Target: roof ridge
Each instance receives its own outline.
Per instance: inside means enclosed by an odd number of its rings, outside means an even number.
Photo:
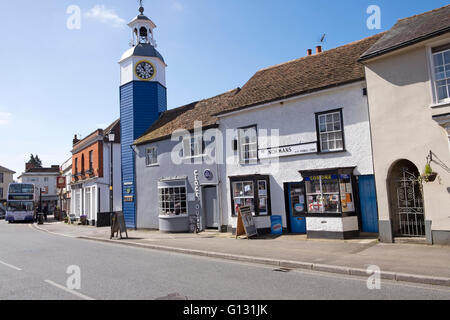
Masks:
[[[441,10],[447,7],[450,7],[450,4],[442,7],[431,10],[418,14],[409,17],[398,19],[397,23],[398,22],[406,20],[411,19],[428,14]]]
[[[331,49],[320,52],[322,53],[317,53],[313,55],[309,56],[300,57],[300,58],[293,59],[289,61],[277,64],[272,66],[266,67],[261,69],[256,72],[257,73],[268,70],[285,65],[295,62],[314,57],[329,53],[339,49],[354,45],[360,42],[365,41],[369,39],[386,33],[388,31],[384,31],[368,37],[351,42]]]

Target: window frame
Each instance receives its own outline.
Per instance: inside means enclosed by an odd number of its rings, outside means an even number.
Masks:
[[[2,172],[0,172],[0,183],[4,183],[4,173]]]
[[[158,186],[158,216],[161,217],[188,217],[189,215],[189,202],[187,188],[187,184],[185,180],[183,183],[167,186]],[[169,202],[173,202],[173,206],[175,209],[175,200],[162,200],[162,196],[166,195],[163,193],[162,195],[161,190],[166,189],[164,190],[175,189],[177,188],[180,189],[184,188],[184,192],[185,200],[181,198],[180,202],[181,203],[185,202],[185,213],[182,213],[178,215],[174,214],[171,215],[167,213],[167,207],[164,208],[161,206],[163,202],[169,204],[169,211],[171,207]],[[172,195],[171,194],[175,195],[175,193],[170,193],[170,191],[169,190],[168,195]],[[166,213],[166,214],[162,214],[163,208]],[[180,191],[179,196],[181,197],[182,193]],[[181,209],[184,207],[180,207]]]
[[[189,140],[187,137],[183,138],[183,158],[186,159],[192,159],[204,157],[205,147],[203,138],[203,134],[200,136],[189,136]],[[192,151],[196,151],[200,154],[192,154]],[[189,148],[188,146],[187,144],[189,144]],[[190,152],[185,152],[188,151]]]
[[[268,217],[272,216],[271,198],[270,183],[270,176],[266,175],[252,175],[248,176],[229,177],[230,183],[231,211],[231,217],[237,217],[235,210],[235,199],[238,198],[244,199],[249,198],[253,198],[254,211],[253,214],[254,217]],[[234,197],[234,183],[245,183],[252,182],[253,186],[253,197],[248,196],[238,197]],[[259,193],[259,183],[263,181],[265,182],[266,189],[266,195],[262,197]],[[261,197],[266,199],[266,214],[261,214],[260,201]]]
[[[93,172],[93,150],[90,150],[89,153],[89,171]]]
[[[450,63],[446,64],[443,60],[443,66],[436,66],[435,61],[435,56],[442,54],[443,56],[445,52],[450,52],[450,43],[444,45],[430,48],[431,76],[432,74],[432,87],[435,103],[440,104],[450,103],[450,77],[446,77],[446,72],[445,67],[446,65],[450,66]],[[447,98],[439,99],[439,96],[437,82],[439,81],[447,81],[445,87],[447,91]],[[444,78],[439,80],[437,78],[436,72],[436,68],[444,67]]]
[[[335,217],[339,217],[360,216],[359,195],[359,190],[358,186],[357,177],[353,172],[349,172],[354,169],[341,168],[336,170],[310,171],[300,172],[303,177],[303,181],[301,182],[304,186],[305,196],[305,210],[303,215],[306,217],[317,217],[324,218]],[[326,175],[337,175],[337,178],[339,190],[339,213],[334,213],[326,212],[320,213],[310,212],[309,207],[308,196],[312,193],[308,193],[306,182],[306,178],[313,176],[324,176]],[[343,197],[342,190],[342,181],[348,179],[351,186],[351,191],[353,203],[353,210],[344,212],[342,202]],[[348,176],[348,178],[344,179],[343,176]]]
[[[318,153],[330,154],[331,153],[346,152],[345,130],[344,125],[343,112],[343,108],[337,108],[339,109],[335,109],[321,112],[315,113],[316,127],[317,143],[317,147]],[[325,116],[329,114],[333,115],[337,113],[339,113],[340,117],[341,130],[338,131],[338,130],[330,132],[321,133],[320,130],[320,117]],[[334,133],[338,133],[340,131],[342,135],[342,149],[328,150],[323,150],[322,145],[322,141],[321,136],[324,134]]]
[[[4,199],[3,194],[4,192],[3,187],[0,187],[0,199]]]
[[[243,127],[237,128],[237,139],[238,145],[237,147],[239,160],[239,164],[243,165],[246,164],[255,164],[259,162],[259,146],[258,131],[258,127],[256,124],[252,125],[251,125]],[[244,159],[242,156],[241,134],[241,131],[250,129],[254,128],[255,130],[255,137],[256,141],[254,143],[256,145],[256,150],[251,151],[251,150],[248,151],[249,155],[252,152],[256,152],[256,158],[252,158]],[[253,143],[251,143],[245,144],[249,146]]]
[[[160,165],[159,164],[158,158],[159,160],[158,153],[158,148],[157,146],[153,146],[151,147],[147,147],[145,150],[145,161],[146,167],[151,167]],[[156,162],[152,163],[148,160],[150,159],[149,156],[151,149],[156,155],[156,156],[151,158],[151,159],[155,159],[155,161]]]

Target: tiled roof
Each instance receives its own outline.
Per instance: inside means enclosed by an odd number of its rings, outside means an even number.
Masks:
[[[147,132],[135,141],[136,145],[147,143],[168,138],[172,133],[178,129],[182,129],[190,131],[194,129],[194,121],[201,121],[203,128],[216,125],[218,119],[213,115],[227,109],[230,105],[230,100],[235,96],[239,89],[234,89],[223,94],[207,99],[195,102],[175,109],[169,110],[163,113],[157,122],[148,129]]]
[[[437,36],[445,33],[450,32],[450,5],[407,18],[399,20],[384,36],[361,56],[361,60],[364,60],[384,54],[412,44],[420,42],[429,38]]]
[[[295,96],[333,87],[362,80],[365,79],[364,66],[358,62],[359,57],[369,48],[382,37],[383,33],[314,55],[308,56],[258,71],[242,88],[232,101],[232,106],[226,110],[221,111],[219,114],[221,114],[271,102],[281,100]]]
[[[9,169],[2,166],[0,166],[0,172],[11,173],[13,173],[14,175],[15,172]]]
[[[202,127],[208,127],[216,124],[218,115],[260,104],[283,99],[294,96],[331,87],[363,80],[365,76],[363,65],[357,62],[362,53],[380,39],[383,33],[311,56],[305,57],[258,71],[241,89],[238,88],[218,96],[189,104],[182,107],[164,112],[158,121],[148,129],[146,133],[136,140],[134,144],[138,145],[168,138],[176,129],[194,130],[194,121],[202,121]]]

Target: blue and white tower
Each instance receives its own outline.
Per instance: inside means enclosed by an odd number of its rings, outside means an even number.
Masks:
[[[165,71],[166,65],[162,56],[156,49],[156,44],[153,36],[156,25],[149,18],[144,15],[144,7],[139,8],[140,14],[127,25],[131,28],[133,34],[132,47],[123,54],[119,63],[121,71],[120,88],[121,147],[123,211],[127,228],[137,228],[136,211],[135,155],[131,145],[139,137],[158,119],[160,114],[167,110],[167,100]]]

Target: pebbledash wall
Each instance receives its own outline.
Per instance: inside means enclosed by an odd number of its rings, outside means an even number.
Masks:
[[[164,232],[194,232],[197,225],[199,231],[209,228],[220,230],[222,226],[227,224],[223,216],[218,215],[220,211],[219,194],[219,179],[216,161],[212,161],[207,155],[196,157],[190,157],[183,160],[182,164],[177,164],[172,161],[172,152],[179,154],[182,144],[181,140],[172,142],[171,138],[135,146],[137,199],[137,229],[157,229]],[[163,215],[160,211],[160,189],[171,187],[186,188],[185,193],[187,208],[187,214],[173,215]],[[150,148],[157,148],[157,164],[146,165],[146,151]],[[205,209],[206,202],[213,211]],[[205,216],[208,214],[216,215],[210,219]],[[212,193],[204,193],[205,189],[209,189]],[[209,143],[205,143],[205,148],[209,148]],[[194,161],[200,161],[199,165]]]
[[[284,229],[292,230],[292,219],[286,205],[286,183],[300,183],[305,179],[300,172],[311,172],[316,175],[339,168],[350,168],[350,173],[356,177],[365,176],[373,181],[373,169],[367,96],[365,96],[365,83],[361,81],[355,83],[321,91],[273,103],[219,116],[221,133],[225,135],[227,129],[234,129],[235,139],[239,139],[236,129],[256,125],[259,134],[263,129],[278,129],[280,136],[276,145],[270,145],[269,141],[258,138],[258,147],[259,153],[266,148],[311,143],[313,147],[318,141],[316,122],[316,113],[340,109],[342,110],[345,151],[326,153],[315,152],[310,154],[296,155],[269,160],[260,159],[257,164],[239,164],[238,151],[226,154],[227,165],[220,167],[222,179],[221,194],[228,219],[228,228],[235,231],[237,220],[234,214],[234,203],[232,199],[231,182],[242,177],[246,181],[253,176],[257,179],[268,177],[269,185],[269,198],[268,205],[272,215],[282,215]],[[303,214],[299,219],[306,219],[306,230],[310,236],[341,238],[352,237],[361,230],[361,213],[358,198],[357,177],[355,180],[353,198],[356,214],[336,216]],[[255,217],[258,230],[271,228],[270,216]],[[377,213],[372,209],[372,215]]]

